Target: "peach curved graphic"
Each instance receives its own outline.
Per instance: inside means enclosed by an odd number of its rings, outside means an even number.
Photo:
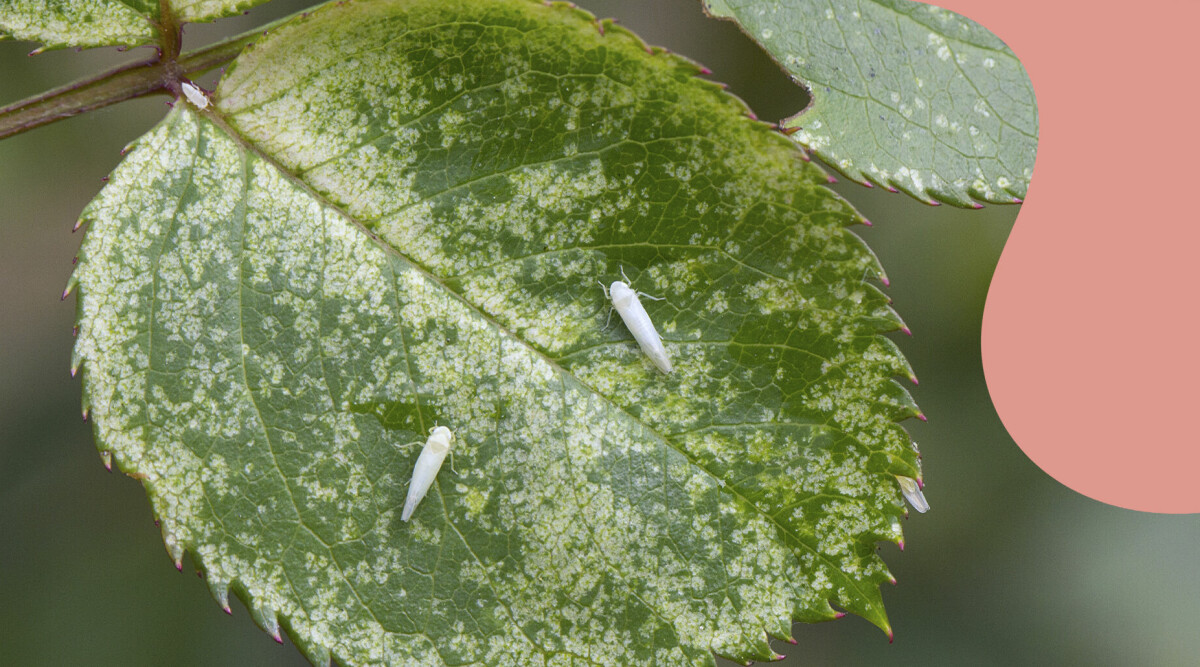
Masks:
[[[1019,55],[1033,81],[1039,106],[1040,140],[1032,185],[992,280],[983,319],[982,356],[987,382],[995,407],[1012,437],[1037,465],[1069,488],[1103,502],[1144,512],[1200,513],[1200,407],[1193,395],[1200,371],[1194,270],[1200,262],[1200,220],[1194,193],[1200,149],[1200,97],[1197,93],[1200,2],[1179,0],[1122,6],[1038,0],[940,0],[938,4],[987,26]]]

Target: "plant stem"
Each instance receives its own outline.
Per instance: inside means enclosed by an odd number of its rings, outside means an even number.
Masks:
[[[178,76],[202,73],[220,66],[230,61],[262,34],[260,28],[248,33],[211,45],[176,58],[161,58],[157,56],[148,60],[125,65],[94,76],[0,108],[0,140],[5,138],[65,118],[127,100],[161,92],[174,93]]]

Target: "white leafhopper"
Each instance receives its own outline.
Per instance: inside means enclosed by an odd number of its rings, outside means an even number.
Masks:
[[[927,512],[930,508],[917,481],[909,477],[903,476],[897,476],[903,494],[905,498],[914,509],[921,513]]]
[[[405,504],[402,513],[401,519],[405,522],[409,520],[417,506],[426,495],[455,439],[453,434],[449,428],[442,426],[436,426],[431,431],[414,467]]]
[[[181,83],[181,90],[190,103],[202,110],[206,108],[209,104],[209,99],[202,89],[189,82],[185,81]]]
[[[672,365],[661,339],[640,300],[638,295],[659,301],[663,297],[654,297],[634,290],[627,284],[628,279],[622,270],[622,276],[626,281],[615,281],[605,289],[605,296],[611,300],[612,305],[634,337],[642,350],[662,373],[669,374],[672,370]]]

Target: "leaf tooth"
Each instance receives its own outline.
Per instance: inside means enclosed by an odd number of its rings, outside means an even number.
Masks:
[[[103,464],[110,473],[112,469],[112,456],[111,452],[107,450],[102,450],[104,451],[100,451],[100,456]]]
[[[206,572],[206,580],[210,593],[224,612],[231,615],[232,611],[229,601],[229,591],[230,581],[220,576],[214,576],[213,571]]]
[[[72,351],[69,367],[71,376],[74,378],[83,367],[83,359],[78,345],[74,345]],[[77,324],[73,329],[73,337],[78,337],[79,327]]]
[[[276,610],[268,605],[264,605],[250,604],[250,612],[252,617],[256,624],[274,639],[278,644],[283,642]]]
[[[184,548],[176,535],[168,526],[167,522],[164,522],[160,525],[165,547],[174,562],[177,570],[182,571],[182,561],[184,554]]]
[[[820,606],[813,604],[799,608],[797,613],[793,614],[795,621],[810,624],[828,622],[844,617],[846,613],[833,607],[832,600],[827,597],[822,597],[820,601],[824,603]],[[795,640],[791,638],[789,633],[789,637],[785,638],[791,643],[796,644]]]
[[[736,644],[729,644],[719,647],[710,647],[714,654],[731,661],[750,665],[754,661],[765,661],[776,660],[777,653],[771,648],[769,634],[765,631],[755,636],[746,635],[739,638]],[[752,662],[742,662],[747,660]]]
[[[62,293],[61,299],[65,300],[69,295],[78,285],[78,278],[76,273],[72,272]]]

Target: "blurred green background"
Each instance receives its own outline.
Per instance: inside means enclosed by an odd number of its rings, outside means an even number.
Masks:
[[[980,323],[990,277],[1019,208],[993,206],[978,212],[926,207],[902,196],[842,183],[835,187],[876,224],[859,232],[879,255],[891,279],[890,293],[914,336],[896,336],[922,383],[911,389],[930,421],[905,423],[923,451],[930,512],[905,522],[907,552],[885,544],[881,550],[900,584],[883,592],[897,636],[894,643],[858,617],[795,628],[799,646],[776,643],[790,665],[987,665],[991,664],[1200,665],[1200,516],[1149,515],[1113,508],[1078,495],[1050,479],[1028,460],[1006,434],[988,399],[979,357]],[[0,141],[0,665],[307,665],[293,646],[278,647],[236,602],[232,619],[219,610],[187,561],[181,576],[167,557],[140,484],[102,467],[88,427],[79,419],[79,385],[67,375],[75,299],[58,300],[81,237],[69,231],[76,217],[120,159],[120,148],[150,128],[166,112],[165,96],[126,103]],[[806,96],[731,24],[705,19],[696,0],[582,0],[585,9],[615,18],[647,40],[703,62],[765,120],[777,121],[803,106]],[[0,42],[0,106],[148,53],[108,49],[27,56],[30,44]],[[311,3],[279,0],[246,16],[187,28],[185,46],[200,45],[297,10]]]

